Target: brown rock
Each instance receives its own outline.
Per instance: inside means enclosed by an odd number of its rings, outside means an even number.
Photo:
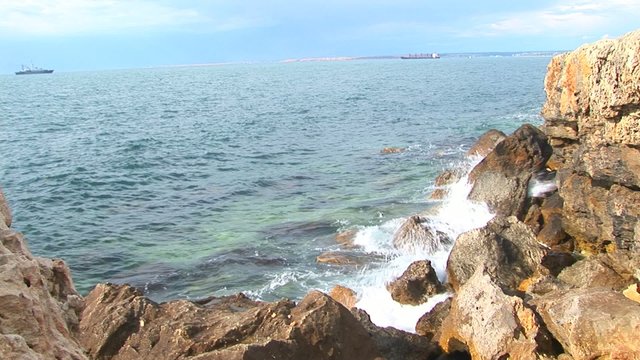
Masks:
[[[407,148],[395,147],[385,147],[379,152],[382,154],[387,154],[400,153],[405,151],[406,149]]]
[[[560,214],[553,214],[555,215],[548,216],[546,221],[537,236],[538,241],[548,246],[553,249],[558,245],[559,245],[567,240],[567,235],[563,228],[562,217]]]
[[[461,351],[469,353],[473,359],[499,359],[503,358],[524,359],[537,359],[542,354],[551,355],[557,355],[558,349],[554,348],[553,342],[539,322],[535,313],[518,297],[508,295],[493,281],[492,277],[484,267],[479,267],[468,281],[460,288],[452,302],[449,314],[443,322],[439,342],[445,352]]]
[[[389,327],[382,328],[377,326],[372,323],[369,316],[364,310],[353,308],[352,313],[361,323],[368,332],[372,339],[377,345],[382,355],[384,360],[429,360],[438,358],[443,353],[438,345],[432,342],[428,338]]]
[[[529,277],[538,269],[547,251],[537,241],[533,233],[529,227],[514,217],[504,218],[499,216],[490,221],[485,227],[461,234],[456,241],[451,251],[447,264],[447,273],[449,282],[456,291],[469,280],[479,267],[485,267],[496,283],[506,288],[515,289],[521,281]]]
[[[355,266],[363,264],[364,260],[359,256],[355,254],[346,252],[334,251],[330,251],[321,254],[315,258],[317,263],[335,265],[351,266]]]
[[[427,301],[430,296],[446,291],[438,279],[435,271],[432,267],[430,261],[426,260],[412,262],[401,276],[387,285],[387,289],[391,294],[393,300],[402,304],[418,305]]]
[[[274,303],[263,303],[250,300],[241,294],[229,297],[208,299],[195,303],[181,300],[157,304],[145,298],[136,290],[126,285],[118,286],[100,284],[87,297],[87,304],[81,320],[81,341],[93,358],[126,359],[152,358],[165,359],[262,359],[266,358],[289,359],[375,359],[380,354],[367,332],[348,310],[328,296],[316,291],[310,293],[297,305],[287,300]]]
[[[393,244],[395,248],[410,250],[417,248],[424,249],[429,252],[432,252],[440,248],[442,244],[446,244],[450,242],[447,236],[443,233],[437,232],[421,224],[425,220],[417,215],[415,215],[408,218],[396,232],[393,238]]]
[[[5,227],[0,232],[0,354],[7,359],[87,359],[84,351],[75,341],[79,313],[83,305],[82,297],[76,292],[69,274],[69,269],[63,261],[35,258],[29,251],[21,234]]]
[[[548,329],[562,345],[565,351],[571,355],[575,360],[600,358],[615,359],[635,359],[640,357],[640,305],[624,297],[620,292],[599,288],[564,290],[553,292],[540,298],[532,300],[537,312],[542,318]]]
[[[558,279],[574,287],[581,288],[606,288],[619,291],[625,288],[630,284],[636,282],[640,267],[640,259],[635,253],[627,252],[618,252],[611,254],[600,254],[582,259],[571,266],[565,269],[558,275]]]
[[[354,246],[354,241],[358,231],[357,229],[348,229],[337,234],[336,237],[336,242],[341,245],[348,248]]]
[[[354,307],[357,301],[357,296],[356,292],[349,288],[339,285],[335,285],[332,289],[329,294],[334,300],[338,302],[344,306],[348,309],[350,309]]]
[[[449,169],[442,171],[442,173],[436,177],[435,182],[436,189],[431,193],[430,198],[436,200],[443,199],[447,195],[449,190],[449,186],[458,181],[459,181],[462,175],[460,171]]]
[[[485,157],[495,148],[497,144],[504,140],[506,136],[503,132],[495,129],[490,129],[482,135],[480,137],[468,151],[466,156],[478,156]]]
[[[451,297],[437,304],[428,312],[421,316],[416,325],[415,329],[416,333],[429,339],[439,339],[441,334],[440,332],[444,319],[448,316],[452,301]]]
[[[487,203],[491,211],[504,216],[509,216],[513,215],[522,218],[525,212],[525,204],[529,179],[533,173],[545,169],[545,165],[552,153],[552,149],[548,143],[545,134],[531,125],[525,124],[504,140],[471,171],[469,179],[473,186],[468,199]]]

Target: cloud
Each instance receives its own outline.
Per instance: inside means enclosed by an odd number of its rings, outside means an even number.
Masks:
[[[636,19],[640,12],[640,3],[636,0],[608,0],[607,2],[587,0],[561,0],[552,5],[542,9],[494,15],[489,19],[485,18],[480,24],[459,34],[463,36],[542,35],[540,34],[570,36],[577,36],[605,31],[621,23],[626,18],[632,13]]]
[[[137,0],[3,0],[0,3],[0,32],[5,34],[34,35],[46,35],[50,36],[65,35],[110,33],[142,29],[152,29],[201,27],[211,31],[225,31],[252,26],[257,20],[230,16],[223,19],[214,19],[193,8],[165,5],[157,1]]]

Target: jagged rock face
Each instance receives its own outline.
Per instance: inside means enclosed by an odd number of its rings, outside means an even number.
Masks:
[[[505,288],[515,289],[524,280],[532,275],[540,265],[547,252],[536,240],[535,236],[529,227],[514,217],[505,218],[497,216],[484,227],[461,234],[456,241],[447,262],[447,272],[449,282],[456,291],[468,281],[478,268],[482,267],[487,269],[496,283]]]
[[[570,53],[554,57],[549,65],[545,83],[547,98],[542,114],[545,119],[544,129],[554,147],[554,154],[550,163],[554,167],[563,169],[559,190],[564,199],[563,222],[565,231],[576,240],[576,249],[588,253],[595,253],[619,249],[640,250],[640,147],[640,40],[640,31],[635,31],[615,40],[603,40],[590,45],[585,45]]]
[[[434,230],[422,225],[424,219],[417,215],[415,215],[408,218],[395,233],[392,242],[395,248],[411,251],[416,248],[423,249],[430,252],[436,251],[443,244],[448,244],[450,241],[446,234]]]
[[[290,359],[375,359],[380,353],[367,332],[348,310],[325,294],[315,291],[310,293],[298,304],[285,300],[274,303],[265,303],[253,301],[241,295],[222,298],[214,298],[199,302],[179,301],[157,304],[147,299],[138,291],[126,285],[120,286],[100,284],[86,297],[87,305],[82,316],[80,341],[94,359],[124,359],[157,358],[185,359],[196,355],[203,359],[259,359],[267,358]]]
[[[428,298],[439,293],[444,292],[444,288],[438,279],[435,271],[432,267],[430,261],[426,260],[412,262],[401,276],[387,285],[387,288],[394,300],[402,304],[417,305],[426,302]]]
[[[524,216],[528,184],[530,177],[534,173],[545,169],[546,163],[552,153],[552,149],[547,142],[547,138],[540,130],[526,123],[498,144],[471,172],[468,180],[474,184],[469,195],[469,199],[487,203],[491,211],[503,216],[516,216],[520,218]]]
[[[636,282],[636,278],[640,276],[640,260],[636,253],[620,252],[609,254],[600,254],[582,259],[571,266],[566,268],[558,275],[558,279],[573,287],[580,288],[606,288],[619,291]]]
[[[537,311],[541,316],[548,329],[562,345],[565,351],[571,355],[575,360],[600,358],[613,359],[636,359],[640,357],[640,305],[626,298],[619,292],[615,292],[608,289],[592,289],[562,290],[553,292],[533,301]]]
[[[545,122],[545,131],[552,140],[555,150],[554,154],[559,165],[564,166],[572,162],[574,152],[581,146],[586,145],[593,150],[602,145],[617,145],[628,146],[637,151],[640,141],[640,89],[638,85],[640,78],[640,31],[634,31],[617,40],[602,40],[590,45],[585,45],[572,52],[554,57],[548,67],[545,83],[547,98],[542,111]]]
[[[439,343],[446,352],[460,351],[469,353],[473,359],[537,359],[540,354],[552,355],[559,350],[554,348],[553,342],[539,322],[535,313],[519,297],[507,295],[494,281],[485,268],[480,266],[466,284],[461,287],[452,301],[449,313],[442,325]]]
[[[68,267],[62,260],[43,259],[32,256],[22,235],[9,228],[6,215],[10,213],[3,196],[0,196],[0,232],[0,354],[3,359],[87,359],[85,353],[75,340],[78,323],[78,317],[83,305],[83,298],[75,291]]]
[[[439,303],[428,312],[421,316],[416,324],[415,329],[416,333],[429,339],[439,339],[441,334],[441,329],[443,321],[449,314],[451,306],[452,300],[451,298],[447,298],[446,300]]]

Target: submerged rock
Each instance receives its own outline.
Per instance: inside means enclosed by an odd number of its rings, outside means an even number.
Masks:
[[[426,260],[412,262],[400,277],[387,284],[387,288],[394,300],[402,304],[417,305],[421,304],[427,301],[429,297],[445,291],[445,289],[438,279],[435,271],[432,267],[430,261]]]
[[[158,304],[147,299],[138,291],[128,286],[102,285],[96,287],[87,297],[87,306],[83,313],[80,340],[93,358],[128,359],[150,358],[167,359],[185,359],[194,357],[212,359],[374,359],[381,354],[369,334],[347,309],[326,295],[316,291],[310,293],[298,304],[285,300],[274,303],[264,303],[250,300],[241,294],[228,297],[207,299],[197,303],[181,300]]]

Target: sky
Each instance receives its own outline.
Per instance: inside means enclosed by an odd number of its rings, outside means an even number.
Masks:
[[[10,73],[18,69],[22,63],[70,71],[146,67],[170,65],[258,61],[277,61],[291,58],[393,55],[421,52],[457,53],[463,52],[572,50],[582,44],[604,38],[615,38],[640,27],[640,0],[540,0],[534,1],[498,0],[157,0],[0,0],[0,73]]]

